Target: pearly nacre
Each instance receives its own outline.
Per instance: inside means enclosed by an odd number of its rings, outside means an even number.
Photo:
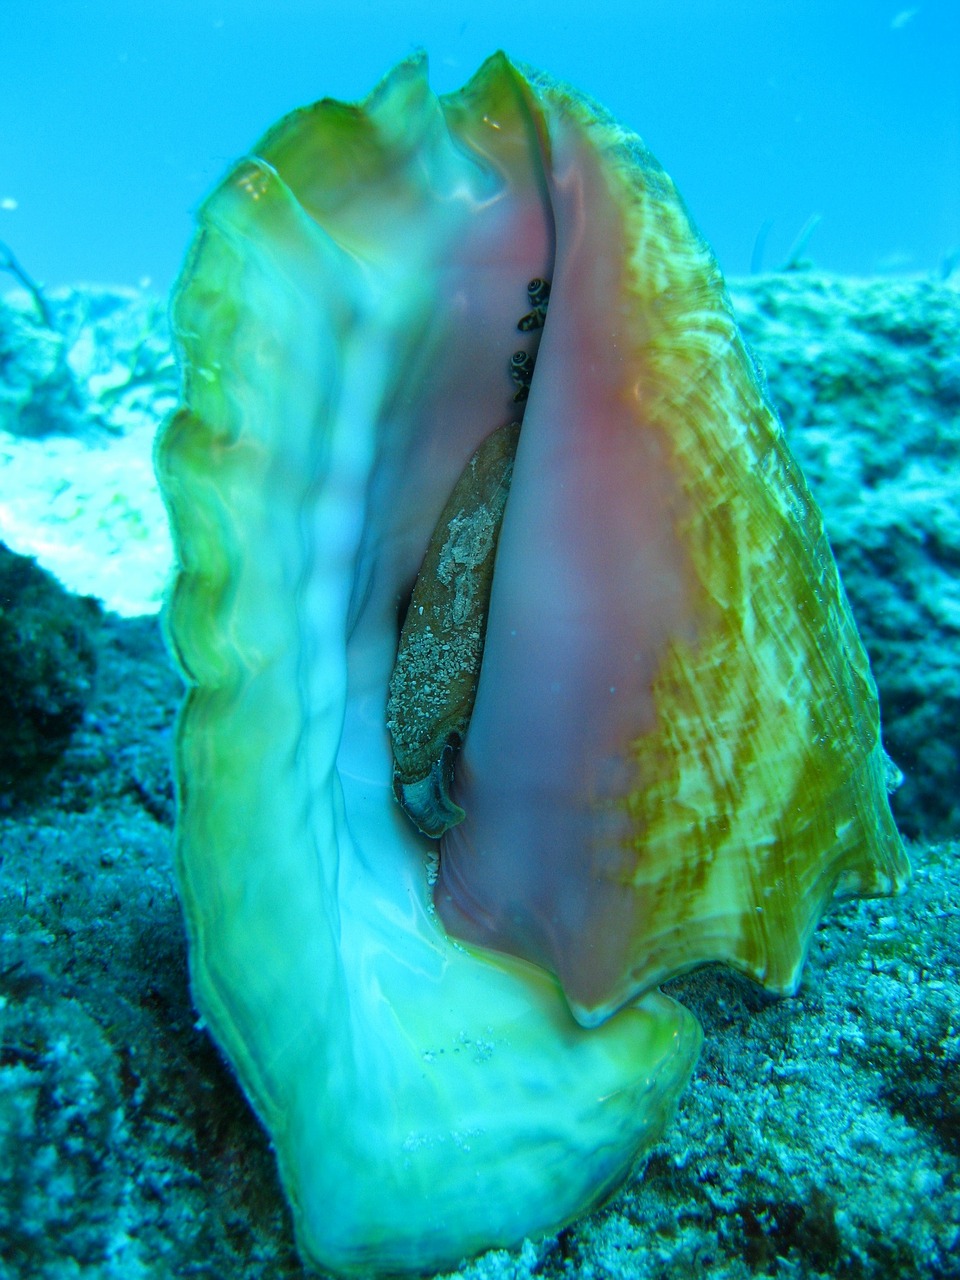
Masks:
[[[437,99],[419,57],[399,65],[361,106],[324,101],[282,120],[205,202],[172,309],[182,371],[182,405],[159,436],[156,459],[179,559],[166,617],[170,641],[189,685],[177,733],[177,864],[196,1004],[273,1140],[304,1259],[342,1274],[428,1270],[563,1224],[613,1189],[661,1129],[691,1071],[701,1037],[693,1016],[655,989],[665,977],[709,960],[726,960],[776,990],[792,990],[818,916],[831,893],[895,891],[908,869],[887,805],[875,690],[815,507],[737,331],[716,264],[669,180],[638,139],[573,91],[495,55],[461,92]],[[479,443],[518,414],[512,355],[538,344],[499,541],[475,703],[450,786],[465,815],[437,846],[409,821],[394,797],[387,703],[404,609],[440,514]],[[549,310],[523,295],[534,280],[550,281]]]

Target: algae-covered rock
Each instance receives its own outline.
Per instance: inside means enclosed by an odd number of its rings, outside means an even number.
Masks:
[[[55,762],[82,718],[92,691],[97,659],[95,628],[101,612],[96,601],[72,596],[32,560],[15,554],[0,543],[0,768],[0,792],[27,788]]]
[[[175,374],[163,300],[132,289],[79,287],[48,291],[45,307],[57,330],[41,325],[26,293],[0,300],[0,537],[13,549],[36,558],[73,592],[98,596],[111,608],[128,616],[159,609],[171,556],[166,516],[153,476],[150,451],[157,424],[174,403]],[[25,378],[25,369],[52,359],[50,344],[56,344],[65,362],[65,374],[77,391],[73,409],[54,409],[40,383]],[[4,364],[3,332],[16,333],[9,362]],[[24,415],[34,423],[35,430],[25,431]]]
[[[116,435],[137,426],[146,412],[156,418],[168,409],[176,388],[175,364],[170,346],[165,300],[132,288],[86,286],[48,290],[43,296],[43,314],[26,290],[0,297],[0,431],[25,439],[39,439],[59,435],[87,437],[96,427]]]
[[[906,778],[893,803],[898,820],[908,834],[950,835],[960,831],[960,393],[960,285],[931,278],[857,280],[810,273],[787,273],[738,282],[732,293],[740,322],[763,364],[792,447],[824,512],[828,532],[879,687],[885,743]]]
[[[20,437],[37,438],[55,431],[74,431],[87,420],[91,407],[68,361],[68,344],[64,335],[44,322],[24,298],[20,303],[0,301],[0,429]]]

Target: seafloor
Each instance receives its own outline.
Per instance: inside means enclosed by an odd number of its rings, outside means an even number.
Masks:
[[[208,1277],[212,1280],[302,1276],[268,1142],[190,1007],[184,937],[171,871],[171,729],[179,691],[155,618],[171,557],[149,462],[151,434],[176,393],[162,303],[131,292],[81,288],[48,297],[50,328],[25,293],[0,304],[0,540],[51,569],[73,594],[9,554],[0,559],[0,1277]],[[914,884],[897,900],[836,903],[817,933],[798,996],[780,1001],[714,967],[669,984],[704,1024],[705,1050],[673,1124],[630,1184],[603,1208],[555,1236],[464,1264],[468,1277],[876,1277],[960,1277],[960,548],[960,282],[930,278],[860,281],[796,271],[741,281],[731,290],[749,340],[766,367],[771,393],[820,502],[880,687],[887,746],[906,777],[893,802],[915,866]]]

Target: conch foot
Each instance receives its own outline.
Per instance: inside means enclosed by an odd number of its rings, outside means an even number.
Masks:
[[[390,680],[387,719],[394,755],[394,793],[410,818],[424,834],[436,839],[464,818],[464,810],[449,799],[454,763],[473,710],[482,657],[497,544],[509,488],[521,424],[514,422],[492,432],[471,457],[442,512],[429,544],[407,609],[394,670]]]

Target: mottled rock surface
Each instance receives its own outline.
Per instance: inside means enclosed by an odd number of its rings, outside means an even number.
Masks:
[[[52,576],[27,557],[17,556],[0,542],[0,807],[14,803],[14,793],[34,794],[82,720],[92,692],[97,662],[96,632],[101,610],[97,600],[72,596]]]
[[[44,436],[54,431],[85,429],[91,406],[67,360],[67,342],[63,334],[48,325],[25,298],[22,307],[0,306],[0,429],[20,437]]]
[[[18,553],[35,556],[75,594],[99,596],[116,612],[132,616],[159,609],[172,557],[166,518],[152,470],[152,443],[159,420],[175,404],[176,382],[164,301],[131,289],[86,288],[54,290],[47,298],[47,309],[56,329],[40,324],[33,300],[24,292],[0,299],[0,538]],[[56,346],[61,373],[71,386],[69,405],[48,383],[44,351]],[[35,377],[24,372],[42,367]]]
[[[886,747],[906,777],[893,804],[903,831],[943,836],[960,834],[960,282],[929,278],[856,280],[806,273],[790,273],[737,282],[731,293],[746,336],[761,359],[793,449],[824,512],[829,536],[879,685]]]

